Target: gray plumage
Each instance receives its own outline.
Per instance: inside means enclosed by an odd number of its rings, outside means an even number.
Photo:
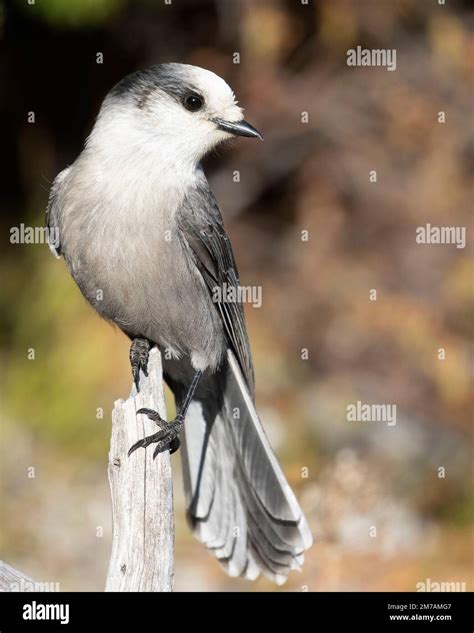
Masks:
[[[210,550],[231,575],[255,579],[261,570],[276,582],[284,582],[290,570],[301,567],[304,552],[313,542],[308,525],[269,445],[255,409],[253,367],[241,302],[213,302],[213,288],[239,285],[237,267],[216,201],[200,166],[202,155],[233,134],[257,136],[257,132],[242,120],[242,113],[225,81],[206,70],[178,64],[165,64],[125,78],[106,97],[86,147],[74,163],[55,178],[46,215],[47,225],[59,229],[60,243],[54,251],[63,256],[82,293],[100,315],[118,325],[128,336],[148,339],[162,351],[165,377],[180,407],[196,369],[203,373],[184,422],[182,456],[188,519],[195,534]],[[197,111],[189,111],[186,99],[193,94],[202,104]]]

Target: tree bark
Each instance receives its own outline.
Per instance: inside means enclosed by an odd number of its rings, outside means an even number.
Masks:
[[[10,592],[29,591],[33,591],[36,583],[29,577],[0,560],[0,592]]]
[[[105,591],[171,591],[173,582],[174,527],[172,477],[169,451],[162,452],[153,460],[153,444],[146,449],[140,448],[128,457],[128,449],[138,440],[157,431],[158,427],[144,415],[135,412],[143,407],[156,410],[166,420],[166,414],[163,390],[161,356],[157,349],[153,348],[150,353],[148,368],[149,377],[140,374],[140,391],[137,395],[134,386],[127,401],[119,400],[115,402],[112,417],[112,430],[108,469],[112,503],[113,534],[112,549]]]

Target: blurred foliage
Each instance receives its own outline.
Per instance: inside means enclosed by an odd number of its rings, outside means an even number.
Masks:
[[[442,6],[428,0],[323,0],[306,4],[281,0],[205,0],[165,3],[142,0],[38,0],[35,5],[13,0],[0,4],[3,17],[2,81],[7,89],[3,103],[2,228],[7,241],[0,264],[4,291],[1,296],[2,420],[3,549],[7,560],[38,579],[59,579],[64,589],[102,589],[110,543],[109,505],[106,474],[110,413],[114,400],[127,394],[131,383],[126,337],[93,314],[67,272],[64,262],[53,259],[45,245],[13,245],[8,242],[10,228],[21,224],[42,225],[50,181],[78,155],[104,94],[126,73],[165,60],[203,65],[228,79],[246,110],[246,118],[264,132],[265,144],[239,142],[206,158],[206,167],[232,239],[243,284],[263,286],[263,308],[246,310],[256,369],[258,406],[274,447],[309,517],[316,539],[301,575],[293,575],[285,589],[336,590],[411,590],[424,578],[472,582],[472,485],[467,475],[472,464],[472,249],[416,244],[415,228],[423,224],[466,226],[469,247],[472,201],[472,77],[469,3],[458,1]],[[248,582],[226,578],[201,545],[192,540],[184,520],[179,469],[176,463],[177,589],[249,589]],[[356,401],[397,403],[397,426],[348,424],[345,406]],[[358,46],[397,49],[397,70],[346,67],[346,50]],[[380,537],[368,540],[367,529],[376,522]],[[369,170],[377,169],[378,183],[369,182]],[[437,123],[438,111],[446,111],[446,124]],[[254,588],[274,589],[264,578]],[[35,111],[36,124],[27,124],[28,111]],[[96,526],[104,526],[105,538],[96,538]],[[369,301],[369,290],[377,288],[377,301]],[[32,465],[37,470],[35,480],[25,474]],[[309,231],[309,242],[301,242],[301,230]],[[104,64],[96,64],[96,52],[103,52]],[[309,349],[308,361],[301,361],[301,349]],[[438,360],[438,349],[446,349],[446,360]],[[300,113],[308,111],[310,120],[303,125]],[[240,170],[240,183],[233,182],[233,170]],[[240,65],[232,62],[234,52],[240,52]]]
[[[123,6],[124,0],[51,0],[43,1],[39,0],[32,3],[16,0],[19,9],[25,11],[37,11],[38,18],[44,20],[53,27],[72,27],[76,28],[93,26],[104,23],[112,18]]]

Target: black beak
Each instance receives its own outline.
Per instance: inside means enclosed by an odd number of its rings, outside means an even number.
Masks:
[[[239,121],[235,122],[231,122],[220,119],[215,119],[215,124],[216,122],[218,128],[222,130],[238,136],[253,137],[260,138],[258,139],[263,140],[262,135],[254,127],[244,120]]]

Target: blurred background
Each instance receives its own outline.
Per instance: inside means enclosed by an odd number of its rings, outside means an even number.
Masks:
[[[315,539],[301,574],[293,573],[285,586],[277,588],[263,578],[254,583],[228,578],[190,533],[185,522],[179,456],[175,454],[176,590],[308,591],[379,590],[414,591],[418,582],[459,581],[472,591],[472,307],[472,252],[449,245],[416,244],[416,228],[425,224],[469,227],[472,202],[472,14],[467,0],[438,4],[437,0],[290,0],[173,0],[172,5],[150,0],[0,0],[2,113],[1,126],[2,285],[1,336],[2,397],[1,558],[38,581],[59,582],[61,590],[103,590],[110,548],[111,530],[107,460],[112,402],[128,394],[131,383],[126,337],[93,314],[61,261],[53,259],[45,245],[10,244],[10,228],[21,225],[42,226],[50,182],[79,154],[105,93],[126,73],[161,62],[176,61],[203,66],[223,76],[235,91],[249,121],[264,133],[265,143],[240,140],[207,159],[205,165],[232,240],[243,285],[262,285],[263,306],[245,306],[257,377],[257,403],[272,444],[312,526]],[[397,70],[346,66],[346,50],[357,47],[397,49]],[[397,424],[346,421],[346,407],[356,402],[397,404]],[[377,183],[370,182],[369,171],[377,170]],[[437,122],[440,110],[446,112],[446,123]]]

